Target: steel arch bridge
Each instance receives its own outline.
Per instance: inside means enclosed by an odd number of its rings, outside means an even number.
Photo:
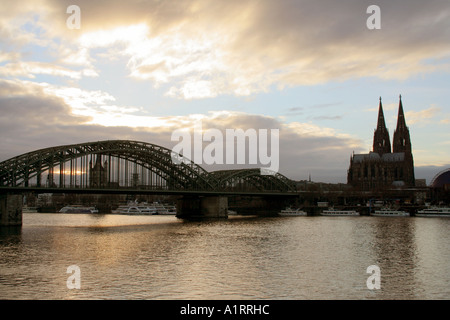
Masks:
[[[261,169],[253,168],[255,169],[222,170],[210,172],[208,175],[208,179],[211,184],[213,184],[216,190],[235,191],[235,190],[250,191],[296,191],[295,183],[281,174],[275,172],[268,174],[261,174]]]
[[[262,175],[259,169],[226,170],[209,172],[183,156],[175,153],[171,150],[157,145],[143,142],[126,140],[109,140],[59,146],[41,149],[20,155],[0,163],[0,186],[7,187],[19,187],[84,188],[96,188],[121,189],[123,188],[196,191],[226,191],[230,190],[295,192],[296,188],[293,182],[281,174]]]

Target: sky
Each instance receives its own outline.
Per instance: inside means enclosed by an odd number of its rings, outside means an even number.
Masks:
[[[338,0],[132,0],[128,1],[0,0],[0,161],[41,148],[92,141],[122,139],[152,143],[172,149],[179,142],[170,140],[174,130],[191,130],[200,120],[204,129],[279,130],[279,172],[294,180],[312,179],[317,182],[346,183],[351,154],[371,152],[380,96],[382,100],[387,125],[392,140],[396,124],[400,93],[412,141],[416,178],[430,181],[439,172],[450,167],[450,4],[448,0],[421,1],[417,0]],[[219,166],[201,164],[207,170],[237,168],[232,163]],[[67,9],[72,5],[78,6],[80,13],[78,21],[74,11]],[[379,6],[379,15],[367,10],[370,5]],[[368,28],[368,22],[379,22],[379,29]]]

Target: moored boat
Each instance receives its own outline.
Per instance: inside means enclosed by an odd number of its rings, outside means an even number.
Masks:
[[[426,208],[418,211],[416,214],[416,216],[421,217],[450,217],[450,208],[448,207],[429,207],[431,208]]]
[[[282,210],[277,214],[280,216],[307,216],[307,212],[304,211],[299,209],[286,208],[286,209]]]
[[[135,202],[120,206],[116,209],[111,211],[113,214],[117,214],[138,215],[154,215],[158,214],[158,212],[154,206],[150,206],[146,204],[142,204],[134,203]]]
[[[37,207],[33,207],[23,206],[22,209],[22,213],[38,213],[38,211]]]
[[[171,205],[168,205],[156,202],[153,202],[152,205],[153,206],[156,208],[157,214],[164,215],[172,215],[176,214],[176,210],[175,206]]]
[[[64,207],[59,210],[59,213],[98,213],[98,210],[94,207],[89,207],[78,205],[69,205]]]
[[[166,207],[166,212],[163,214],[174,215],[176,214],[176,207],[173,205],[164,205],[165,209]]]
[[[320,215],[325,216],[358,216],[360,215],[359,212],[358,212],[354,210],[339,210],[332,208],[331,208],[327,210],[323,210],[320,214]]]
[[[152,202],[154,203],[149,204],[145,202],[139,204],[136,200],[127,204],[128,205],[120,205],[117,209],[110,211],[114,214],[138,215],[172,215],[176,214],[176,209],[174,206],[164,205],[157,202]]]
[[[387,208],[382,208],[380,209],[370,213],[371,216],[375,216],[394,217],[408,217],[411,215],[407,212],[402,210],[398,210]]]

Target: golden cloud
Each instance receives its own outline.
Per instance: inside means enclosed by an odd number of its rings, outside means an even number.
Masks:
[[[81,30],[69,30],[65,24],[68,17],[66,10],[72,1],[42,0],[37,4],[20,6],[9,1],[4,9],[13,14],[0,16],[2,26],[9,26],[3,30],[4,38],[22,43],[27,39],[42,46],[49,43],[56,47],[61,63],[86,66],[86,73],[78,74],[54,70],[69,77],[96,76],[99,71],[95,69],[96,54],[94,49],[107,48],[102,57],[125,56],[130,77],[137,80],[150,81],[157,87],[162,84],[171,83],[166,95],[188,99],[211,97],[223,94],[244,95],[267,91],[274,85],[280,88],[288,86],[309,85],[362,77],[377,77],[385,79],[404,79],[416,74],[450,69],[444,59],[429,59],[450,57],[450,45],[447,35],[450,28],[450,10],[444,1],[423,2],[415,1],[416,11],[405,11],[401,4],[381,0],[383,22],[381,30],[369,31],[365,24],[367,17],[364,4],[356,0],[339,2],[328,0],[318,2],[310,0],[296,1],[213,1],[203,0],[181,1],[77,1],[81,11]],[[54,37],[63,42],[60,46],[51,41]],[[23,28],[27,20],[34,28]],[[13,27],[21,31],[13,34]]]

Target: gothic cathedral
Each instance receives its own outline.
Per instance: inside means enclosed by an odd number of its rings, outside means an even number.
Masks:
[[[379,103],[378,122],[374,133],[373,146],[373,150],[367,154],[353,154],[350,161],[350,166],[348,172],[348,183],[354,187],[363,190],[383,189],[393,187],[413,187],[415,184],[414,168],[412,150],[409,130],[406,124],[401,97],[400,95],[397,124],[393,139],[392,151],[390,140],[389,132],[386,127],[382,105],[381,98]]]

